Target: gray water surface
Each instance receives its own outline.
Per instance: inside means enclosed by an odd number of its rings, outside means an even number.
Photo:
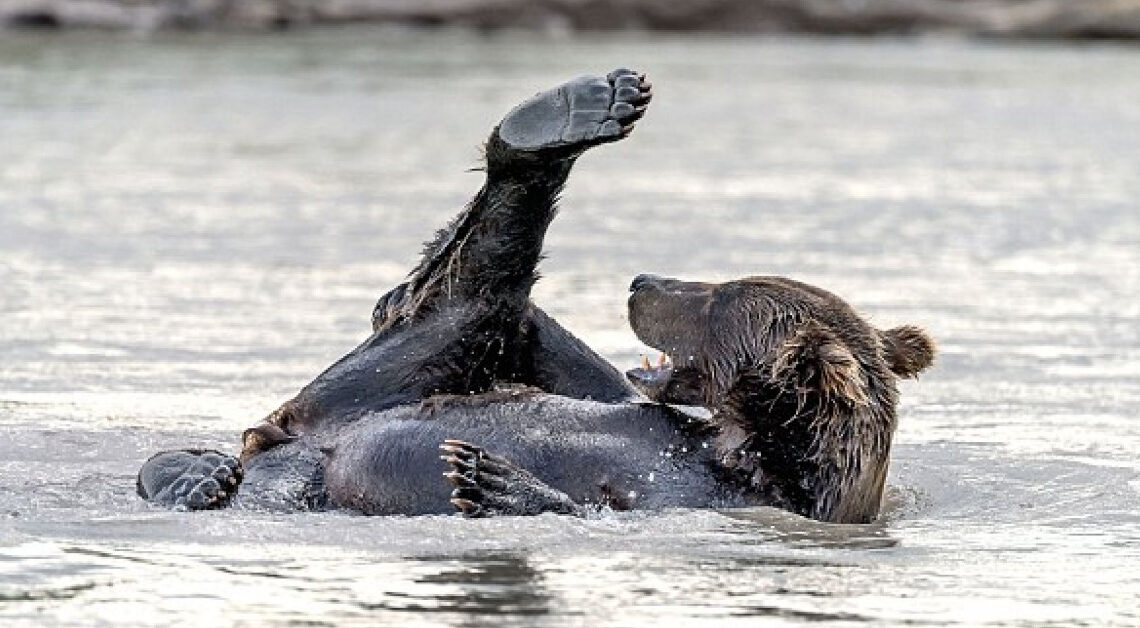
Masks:
[[[796,625],[1140,626],[1140,183],[1140,48],[995,45],[949,41],[645,38],[571,39],[350,30],[260,37],[212,35],[150,39],[89,35],[0,38],[0,524],[0,624],[24,625],[468,625],[473,626]],[[879,326],[920,323],[941,342],[939,364],[918,382],[905,382],[886,514],[872,526],[822,525],[770,509],[609,514],[586,521],[552,516],[471,521],[455,517],[365,518],[346,514],[176,513],[150,508],[134,496],[134,472],[153,450],[190,445],[236,450],[238,435],[368,334],[371,304],[413,265],[421,242],[458,210],[479,185],[479,143],[510,105],[565,78],[624,65],[647,70],[655,82],[655,104],[632,138],[582,158],[551,232],[537,302],[620,366],[633,365],[644,350],[629,331],[623,306],[629,279],[641,271],[711,280],[782,273],[842,294]]]

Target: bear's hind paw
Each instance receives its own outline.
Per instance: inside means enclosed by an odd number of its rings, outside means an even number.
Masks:
[[[147,460],[140,471],[138,481],[138,492],[144,499],[182,511],[206,510],[225,507],[236,492],[243,476],[243,470],[237,458],[219,452],[207,450],[165,451]]]
[[[620,140],[632,132],[634,123],[643,116],[652,97],[651,85],[642,74],[624,68],[615,70],[606,76],[587,76],[578,78],[528,99],[507,114],[498,127],[498,136],[510,148],[527,152],[559,148],[587,148],[594,145]]]

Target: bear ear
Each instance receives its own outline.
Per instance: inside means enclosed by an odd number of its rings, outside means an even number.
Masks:
[[[911,378],[916,377],[918,373],[932,365],[936,351],[936,347],[934,341],[925,331],[918,327],[909,325],[894,328],[881,332],[883,340],[885,356],[889,367],[899,377]]]
[[[817,391],[830,399],[840,398],[855,406],[864,406],[870,402],[863,370],[850,350],[830,331],[812,321],[801,326],[780,348],[773,364],[773,376],[778,381],[791,381],[798,389]]]

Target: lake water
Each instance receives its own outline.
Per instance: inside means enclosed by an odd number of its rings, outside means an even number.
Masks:
[[[1136,626],[1140,616],[1140,47],[1013,45],[936,40],[717,39],[615,36],[550,41],[522,35],[487,38],[456,33],[351,30],[262,36],[3,35],[0,52],[0,623],[6,625],[439,625],[496,626],[801,625]],[[624,65],[647,70],[655,84],[655,104],[630,141],[590,153],[579,163],[550,236],[537,302],[620,366],[633,365],[642,351],[623,317],[627,284],[640,271],[709,280],[782,273],[840,293],[881,327],[920,323],[941,342],[939,362],[921,381],[904,383],[887,510],[873,526],[822,525],[769,509],[609,514],[588,521],[551,516],[471,521],[456,517],[366,518],[345,514],[175,513],[152,508],[134,496],[134,472],[155,449],[195,445],[235,451],[239,434],[368,334],[370,307],[414,264],[419,245],[478,188],[479,143],[509,105],[568,77]]]

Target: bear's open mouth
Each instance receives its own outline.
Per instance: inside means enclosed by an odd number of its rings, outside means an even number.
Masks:
[[[655,401],[668,402],[672,396],[671,392],[677,386],[676,377],[677,373],[674,358],[662,350],[654,365],[648,357],[642,356],[641,366],[627,370],[626,377],[638,392]]]
[[[626,372],[627,379],[641,393],[652,401],[674,405],[707,407],[709,379],[694,357],[687,357],[679,361],[677,355],[657,348],[661,352],[655,364],[647,357],[643,356],[641,365]]]
[[[643,356],[641,365],[626,372],[627,379],[641,392],[651,399],[658,399],[668,384],[674,374],[673,359],[662,351],[654,365],[647,356]]]

